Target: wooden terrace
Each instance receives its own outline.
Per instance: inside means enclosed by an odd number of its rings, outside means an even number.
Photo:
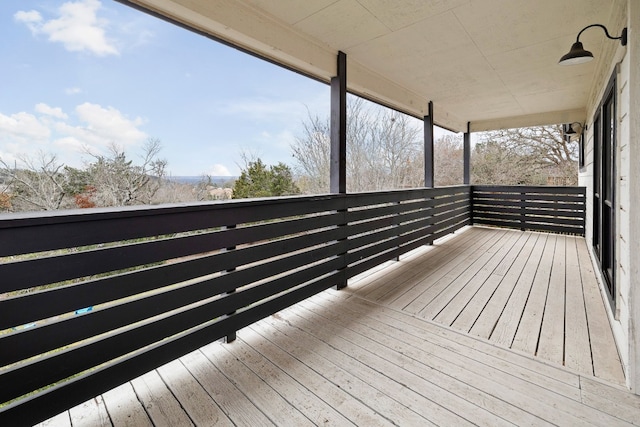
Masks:
[[[477,227],[467,227],[351,279],[348,288],[323,292],[238,331],[236,342],[214,342],[48,420],[42,426],[62,426],[293,425],[492,425],[638,425],[640,421],[640,398],[625,389],[623,372],[583,237]]]
[[[639,420],[640,402],[624,389],[624,376],[584,240],[585,188],[573,187],[538,187],[456,186],[395,191],[246,200],[218,203],[8,215],[0,219],[0,348],[0,425],[33,425],[55,416],[55,425],[209,425],[216,421],[245,425],[357,424],[374,425],[545,424],[573,425],[586,422],[609,426]]]

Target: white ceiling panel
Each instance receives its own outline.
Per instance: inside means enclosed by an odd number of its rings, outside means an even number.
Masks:
[[[130,0],[135,3],[209,33],[274,61],[327,81],[336,73],[335,67],[337,51],[346,52],[348,60],[348,89],[419,117],[425,114],[428,101],[434,101],[436,123],[452,129],[464,130],[467,121],[479,123],[479,127],[518,123],[517,116],[522,115],[526,123],[558,117],[574,117],[586,108],[599,62],[571,67],[558,66],[557,61],[569,48],[582,28],[593,23],[609,24],[618,17],[627,0],[215,0]],[[611,47],[601,31],[587,31],[580,39],[597,58],[604,47]],[[619,35],[621,28],[610,27],[611,33]]]
[[[294,24],[295,28],[339,50],[346,50],[361,43],[371,41],[391,31],[375,17],[371,14],[356,0],[340,0]]]

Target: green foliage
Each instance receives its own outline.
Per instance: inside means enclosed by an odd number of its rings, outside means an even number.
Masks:
[[[233,188],[233,199],[247,198],[268,197],[282,196],[300,194],[300,190],[294,182],[291,170],[288,166],[281,162],[274,166],[267,166],[259,159],[248,163],[246,169],[242,170],[241,176],[236,181]]]
[[[65,192],[70,195],[74,196],[80,194],[82,194],[91,183],[91,177],[88,171],[75,168],[67,166],[65,166],[64,169],[66,176],[66,181],[64,187]]]

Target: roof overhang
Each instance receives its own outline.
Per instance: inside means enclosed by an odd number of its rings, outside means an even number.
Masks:
[[[582,28],[593,23],[609,24],[623,1],[581,0],[323,0],[123,0],[242,49],[325,82],[336,74],[337,51],[346,52],[348,60],[348,91],[417,117],[425,117],[429,100],[434,102],[434,120],[437,125],[456,131],[466,131],[468,122],[475,131],[585,120],[587,104],[599,61],[572,67],[558,66],[557,61],[569,48]],[[605,40],[600,31],[584,32],[580,39],[597,58]]]

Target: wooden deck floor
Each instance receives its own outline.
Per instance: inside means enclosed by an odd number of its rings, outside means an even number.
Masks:
[[[477,227],[470,228],[429,248],[425,247],[382,269],[362,275],[351,283],[346,291],[371,301],[416,315],[490,341],[502,346],[525,352],[555,363],[620,384],[624,383],[624,376],[614,339],[584,239],[572,236]]]
[[[614,382],[621,379],[612,373],[613,382],[582,372],[583,356],[563,356],[570,368],[543,358],[559,340],[545,338],[545,333],[558,333],[550,323],[561,311],[572,318],[578,316],[568,309],[546,308],[558,299],[545,296],[560,287],[559,269],[567,271],[561,305],[571,307],[576,292],[569,283],[582,283],[582,295],[587,337],[592,348],[605,334],[608,324],[592,322],[595,315],[605,315],[598,291],[589,290],[583,240],[550,235],[473,228],[429,248],[417,251],[388,267],[360,276],[344,291],[329,290],[240,331],[235,342],[227,344],[215,342],[43,423],[49,426],[141,426],[234,425],[253,426],[356,425],[363,426],[396,425],[406,426],[511,425],[640,425],[640,398]],[[477,290],[466,291],[461,278],[466,270],[453,273],[453,265],[474,265],[475,277],[487,276],[481,284],[468,280]],[[539,358],[513,343],[533,341],[534,332],[519,332],[522,326],[538,323]],[[562,352],[571,355],[577,339],[568,337],[577,327],[567,325]],[[481,309],[471,317],[472,305],[462,302],[462,293],[468,293],[467,302],[486,300]],[[593,350],[592,366],[600,373],[599,360],[607,351]],[[408,283],[433,282],[420,293]],[[425,292],[439,284],[440,291],[427,301]],[[444,293],[453,286],[459,287],[444,304]],[[516,318],[517,326],[503,325],[507,315]],[[476,317],[463,328],[458,318]],[[427,314],[437,304],[444,306],[434,314]],[[447,308],[453,304],[459,307],[455,316]],[[543,301],[542,306],[529,308],[538,299]],[[407,297],[403,307],[392,304]],[[450,283],[444,287],[434,274]],[[546,287],[538,277],[547,274],[547,278]],[[495,290],[482,291],[486,282]],[[484,337],[476,331],[492,330]],[[575,357],[582,365],[571,366]],[[524,301],[509,303],[516,296]],[[505,302],[496,310],[498,299]],[[511,290],[504,289],[509,279]],[[495,327],[480,326],[493,322]]]

